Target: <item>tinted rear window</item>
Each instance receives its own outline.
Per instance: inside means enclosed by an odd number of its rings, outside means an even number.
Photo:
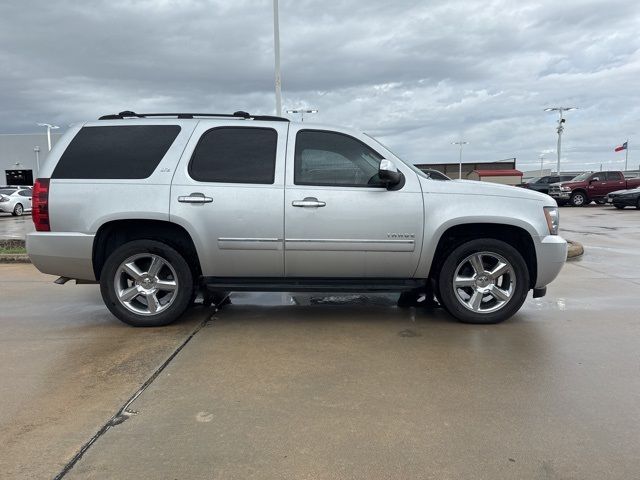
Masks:
[[[127,126],[83,127],[71,142],[62,156],[53,173],[52,178],[79,179],[144,179],[151,175],[172,144],[180,131],[180,127],[176,125],[137,125]]]
[[[248,183],[257,184],[270,184],[274,182],[277,140],[277,132],[269,128],[237,127],[221,127],[209,130],[203,134],[194,151],[189,167],[189,174],[195,180],[203,182]]]

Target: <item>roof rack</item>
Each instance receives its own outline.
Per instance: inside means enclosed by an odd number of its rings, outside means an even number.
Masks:
[[[289,119],[283,117],[264,115],[252,115],[243,111],[237,111],[232,114],[200,113],[138,113],[131,111],[123,111],[116,114],[112,114],[101,116],[98,120],[115,120],[129,118],[169,117],[175,117],[179,119],[192,119],[196,117],[217,117],[230,118],[247,119],[269,121],[282,121],[289,122]]]

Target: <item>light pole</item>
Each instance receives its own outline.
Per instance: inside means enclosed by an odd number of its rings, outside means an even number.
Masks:
[[[463,145],[465,145],[469,143],[466,141],[461,140],[459,141],[453,142],[450,144],[455,145],[459,145],[459,179],[463,178],[462,177],[462,157]]]
[[[40,147],[38,146],[34,146],[34,150],[36,158],[36,178],[38,178],[39,172],[39,157]]]
[[[276,116],[282,116],[281,95],[281,84],[280,61],[280,50],[279,27],[279,19],[278,0],[273,0],[274,30],[274,42],[275,64],[275,85],[276,107]]]
[[[48,151],[51,151],[51,146],[52,148],[51,141],[51,130],[60,128],[59,127],[59,126],[52,125],[47,123],[39,123],[36,125],[43,127],[47,127],[47,131]]]
[[[304,122],[304,117],[305,113],[308,114],[313,114],[318,113],[318,109],[289,109],[291,110],[286,110],[286,113],[291,114],[300,114],[301,116],[301,122]]]
[[[558,135],[557,150],[557,174],[560,175],[561,149],[561,139],[564,128],[564,124],[566,120],[563,117],[563,112],[577,109],[577,107],[550,107],[543,110],[547,112],[556,111],[560,114],[559,115],[557,131]]]

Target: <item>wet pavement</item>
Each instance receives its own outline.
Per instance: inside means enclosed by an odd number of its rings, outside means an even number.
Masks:
[[[25,239],[27,233],[34,231],[34,227],[30,213],[19,217],[15,217],[10,214],[4,213],[0,213],[0,240],[15,239]]]
[[[4,366],[0,372],[0,476],[11,478],[51,478],[64,471],[64,478],[324,478],[495,478],[630,479],[640,471],[640,351],[637,346],[640,333],[640,252],[640,211],[593,208],[561,210],[564,235],[585,244],[585,257],[567,265],[544,299],[530,299],[516,316],[501,325],[477,326],[458,324],[441,311],[398,309],[388,295],[337,295],[237,294],[224,310],[193,309],[183,321],[161,329],[134,329],[118,323],[102,306],[96,286],[56,286],[28,265],[0,265],[0,360]],[[68,463],[97,432],[101,433],[72,467]]]

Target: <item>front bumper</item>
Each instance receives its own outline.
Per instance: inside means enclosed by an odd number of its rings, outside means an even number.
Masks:
[[[606,202],[610,204],[624,206],[635,206],[637,203],[637,197],[633,196],[622,195],[618,195],[613,197],[609,196],[606,197]]]
[[[550,196],[555,199],[567,200],[570,198],[571,192],[560,192],[554,191],[556,192],[550,192],[549,195]]]
[[[34,266],[43,273],[84,280],[95,281],[92,258],[93,246],[95,235],[70,232],[34,232],[27,234],[26,244],[27,252]]]
[[[547,235],[549,236],[540,237],[540,241],[537,246],[537,275],[536,288],[541,288],[552,282],[558,275],[565,263],[567,258],[567,254],[568,246],[566,240],[557,235]]]

